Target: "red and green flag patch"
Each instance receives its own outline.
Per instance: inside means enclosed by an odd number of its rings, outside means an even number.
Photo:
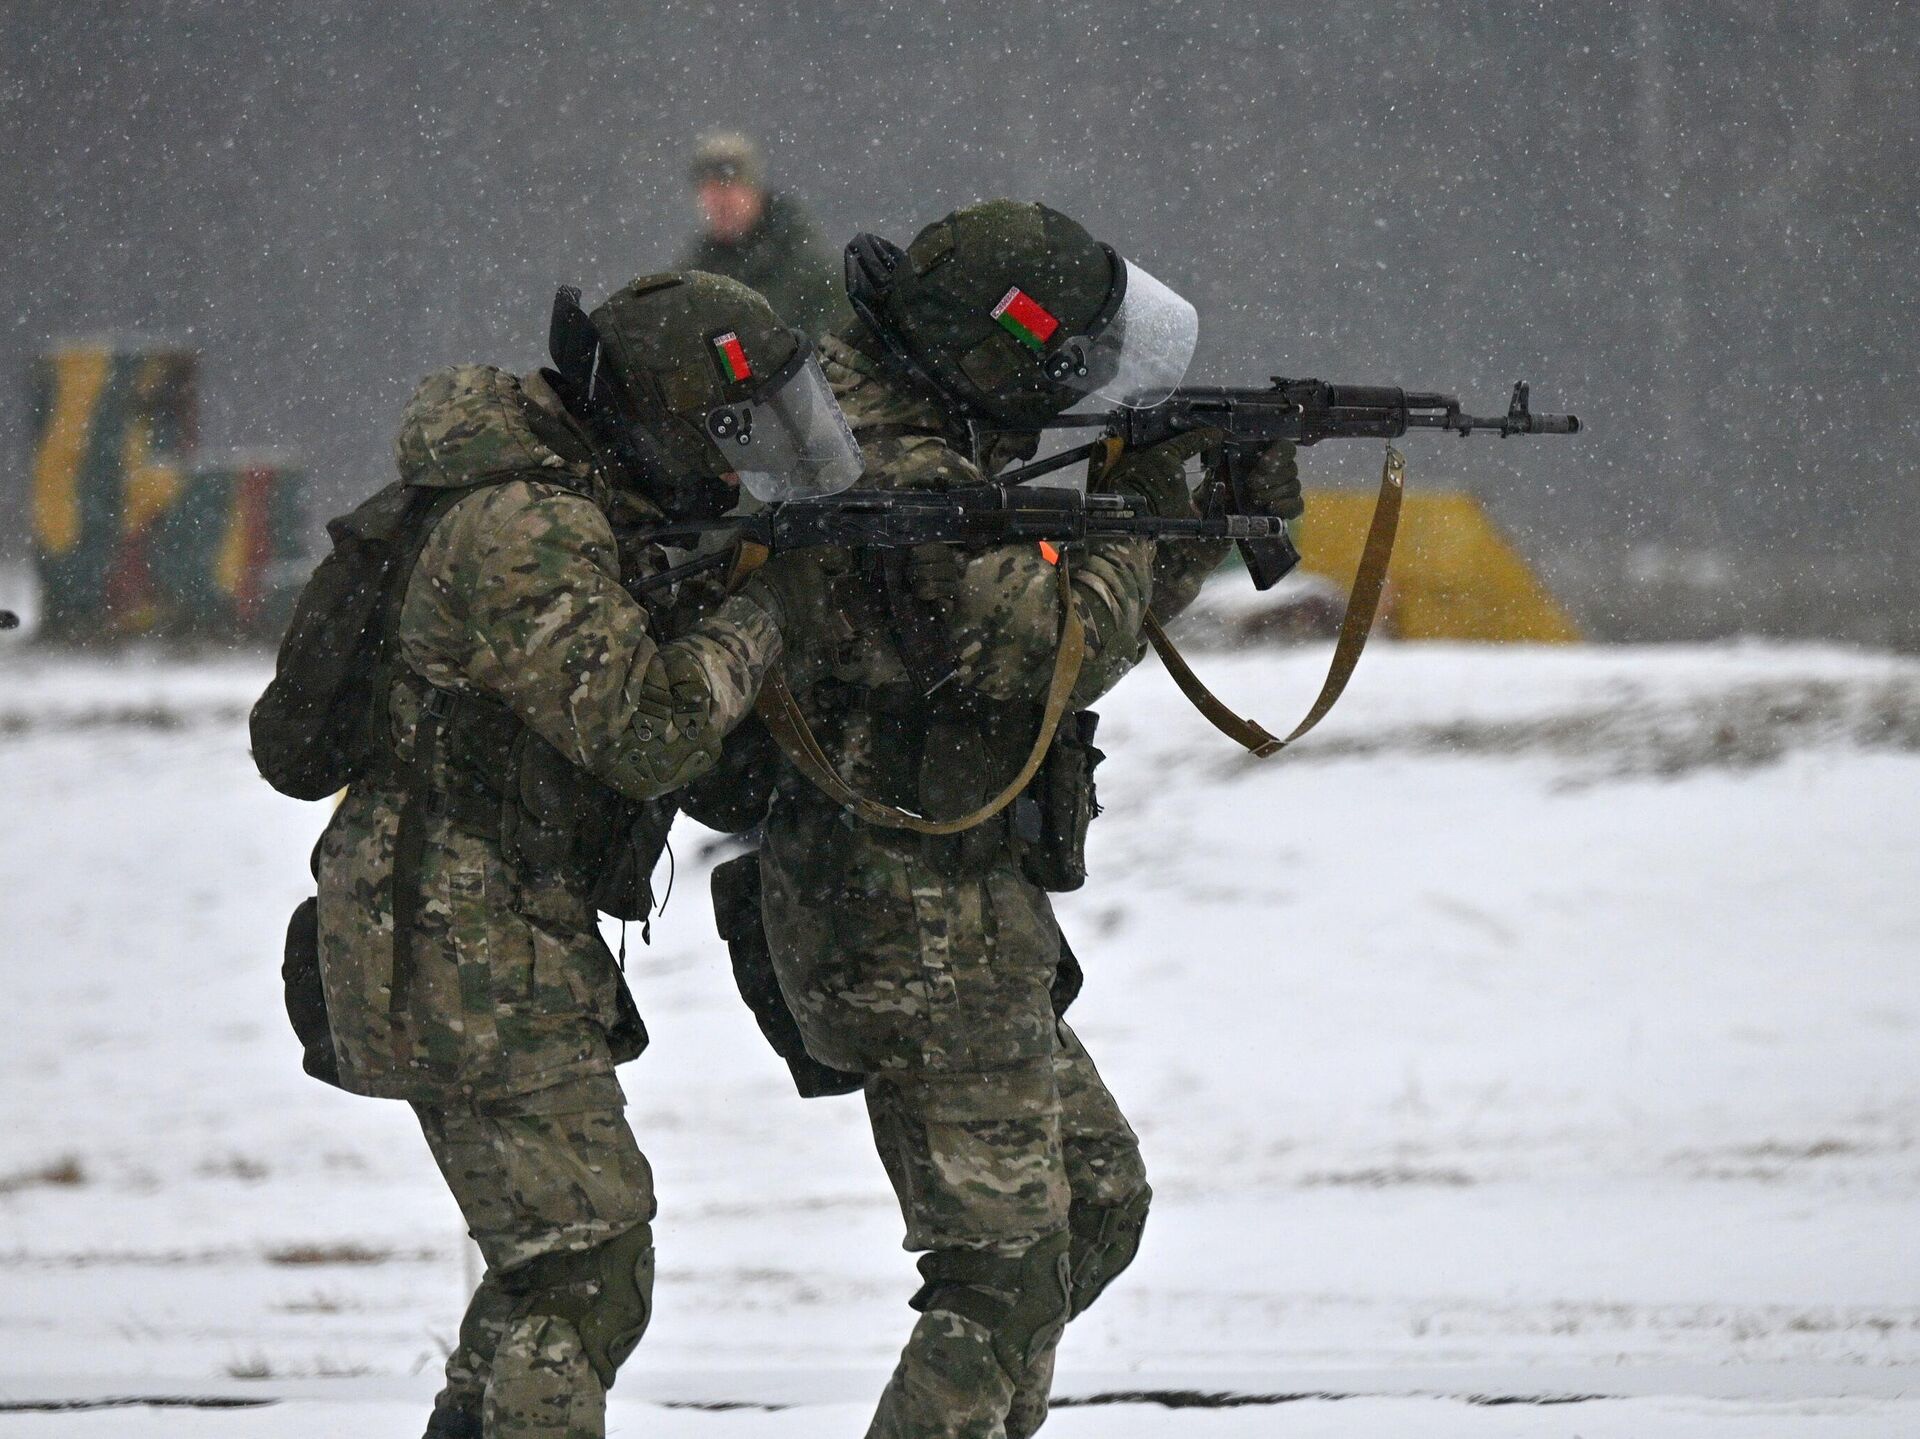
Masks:
[[[1015,285],[1008,291],[991,311],[991,316],[1019,341],[1035,351],[1040,351],[1057,330],[1059,322],[1050,312]]]
[[[737,382],[752,378],[752,370],[741,342],[735,332],[727,332],[714,337],[712,342],[718,354],[723,373],[732,381]]]

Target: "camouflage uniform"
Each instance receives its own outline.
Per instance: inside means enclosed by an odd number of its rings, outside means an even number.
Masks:
[[[725,242],[705,233],[693,239],[679,258],[676,268],[722,275],[742,283],[764,295],[776,313],[814,337],[823,336],[850,318],[841,287],[841,262],[802,203],[792,195],[778,191],[765,192],[764,209],[757,225],[739,241]]]
[[[625,1122],[614,1064],[637,1053],[645,1038],[589,899],[590,851],[637,802],[667,793],[713,764],[725,733],[747,713],[781,640],[767,612],[737,596],[669,641],[652,634],[648,615],[620,586],[622,560],[608,516],[658,518],[623,487],[616,496],[599,476],[584,438],[542,379],[471,366],[430,376],[408,407],[396,447],[401,476],[413,485],[470,491],[438,519],[412,573],[398,617],[401,663],[389,693],[390,741],[396,767],[427,766],[432,778],[411,976],[394,1002],[392,880],[403,799],[398,784],[380,780],[351,787],[318,846],[320,960],[342,1083],[355,1092],[410,1100],[488,1266],[449,1361],[435,1420],[447,1434],[467,1433],[485,1401],[487,1435],[579,1438],[602,1434],[603,1386],[644,1320],[651,1277],[652,1176]],[[622,1333],[602,1334],[605,1317],[580,1298],[599,1286],[627,1304]],[[453,706],[431,755],[414,752],[425,715]]]
[[[763,907],[779,982],[814,1059],[864,1074],[876,1141],[928,1282],[914,1301],[921,1314],[869,1432],[876,1439],[1028,1435],[1044,1420],[1054,1346],[1065,1323],[1132,1257],[1149,1194],[1136,1140],[1079,1041],[1056,1015],[1051,993],[1062,945],[1046,893],[1027,877],[1006,814],[962,835],[929,838],[861,823],[789,770],[779,782],[762,851]],[[816,554],[810,602],[792,613],[786,675],[821,742],[853,786],[880,800],[940,816],[965,812],[999,789],[1032,745],[1060,628],[1057,576],[1038,548],[1019,544],[969,555],[954,599],[938,606],[961,666],[957,678],[927,699],[910,687],[875,587],[842,551]],[[1105,540],[1071,554],[1071,591],[1087,630],[1087,654],[1072,704],[1090,704],[1142,656],[1141,619],[1150,599],[1163,614],[1183,608],[1224,551],[1215,545],[1157,552],[1150,540]],[[866,484],[885,488],[977,482],[981,475],[937,407],[907,391],[875,360],[839,337],[824,342],[825,370],[867,456]]]

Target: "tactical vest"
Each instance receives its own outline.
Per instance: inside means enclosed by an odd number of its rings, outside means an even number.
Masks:
[[[390,793],[399,812],[392,877],[395,948],[391,1008],[397,1015],[406,1003],[428,817],[442,815],[451,826],[494,843],[524,892],[561,889],[588,914],[596,910],[621,919],[645,919],[652,910],[651,871],[665,845],[676,809],[671,798],[631,801],[573,763],[498,701],[435,687],[404,664],[398,632],[407,585],[436,523],[459,499],[514,476],[490,476],[465,490],[439,491],[422,516],[405,579],[397,586],[385,616],[381,650],[385,671],[374,692],[384,703],[384,723],[374,723],[366,784]],[[557,474],[545,474],[541,482],[575,488]]]
[[[393,1013],[405,1009],[428,823],[435,817],[495,845],[525,892],[559,898],[567,910],[643,920],[653,908],[649,877],[675,815],[673,801],[631,802],[574,764],[495,700],[436,688],[404,663],[398,631],[407,590],[429,538],[452,507],[484,488],[528,477],[593,497],[573,470],[548,464],[534,474],[509,464],[472,477],[411,471],[329,526],[334,548],[302,591],[270,685],[251,716],[255,756],[263,776],[285,793],[314,800],[351,784],[385,794],[400,817],[391,880],[394,924]],[[533,426],[543,422],[511,392],[502,374],[477,369],[465,375],[479,406],[510,404]],[[288,1007],[319,992],[310,947],[288,941]],[[634,1015],[630,1035],[610,1035],[617,1058],[631,1057],[645,1040]],[[310,1050],[325,1026],[309,1024],[309,1070],[318,1073]]]
[[[850,759],[860,781],[853,787],[880,805],[925,816],[960,817],[988,803],[1023,769],[1044,726],[1044,704],[1009,702],[969,688],[958,678],[959,656],[933,611],[911,593],[904,550],[875,550],[827,568],[833,678],[809,685],[805,710],[827,755]],[[1092,773],[1101,756],[1091,743],[1097,716],[1084,710],[1063,715],[1036,773],[1012,803],[973,828],[942,834],[886,829],[884,843],[953,879],[982,874],[1012,847],[1029,879],[1047,890],[1076,889],[1085,879],[1084,848],[1087,826],[1098,808]],[[918,395],[893,388],[880,359],[857,332],[824,342],[829,369],[850,371],[872,382],[852,397],[835,381],[861,443],[920,437],[954,447],[964,443]],[[789,765],[781,779],[782,802],[806,806],[835,803]],[[872,656],[876,644],[890,650],[895,679]],[[975,466],[990,470],[997,461],[975,452]]]

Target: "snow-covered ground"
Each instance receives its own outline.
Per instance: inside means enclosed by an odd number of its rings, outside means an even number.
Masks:
[[[1920,1434],[1920,662],[1835,649],[1756,646],[1540,650],[1384,645],[1368,655],[1342,708],[1291,755],[1248,762],[1194,716],[1151,661],[1106,701],[1092,883],[1060,906],[1090,979],[1073,1019],[1143,1135],[1158,1199],[1141,1262],[1068,1336],[1059,1387],[1068,1397],[1199,1390],[1286,1399],[1215,1410],[1132,1403],[1063,1407],[1048,1432],[1072,1435],[1855,1436]],[[471,1275],[459,1221],[404,1107],[346,1097],[304,1078],[278,1002],[278,945],[324,810],[279,799],[251,774],[243,715],[266,670],[257,662],[79,661],[4,647],[0,667],[0,1435],[413,1435]],[[629,967],[656,1044],[623,1078],[662,1194],[658,1318],[613,1398],[615,1433],[732,1439],[856,1433],[906,1326],[914,1272],[856,1100],[798,1101],[733,992],[705,899],[704,833],[685,830],[671,905]],[[1277,726],[1309,699],[1324,653],[1200,656],[1221,694]],[[21,1408],[186,1396],[244,1401],[247,1408]]]

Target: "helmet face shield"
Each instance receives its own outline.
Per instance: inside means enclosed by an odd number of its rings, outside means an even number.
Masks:
[[[810,344],[802,339],[792,359],[746,400],[712,409],[706,416],[706,432],[744,488],[757,499],[770,503],[835,494],[853,485],[864,469],[863,457]]]
[[[1069,338],[1047,357],[1046,367],[1050,377],[1070,390],[1136,409],[1162,403],[1184,378],[1198,343],[1198,313],[1187,300],[1139,266],[1116,256],[1121,292],[1118,305],[1105,325],[1096,325],[1094,334]]]

